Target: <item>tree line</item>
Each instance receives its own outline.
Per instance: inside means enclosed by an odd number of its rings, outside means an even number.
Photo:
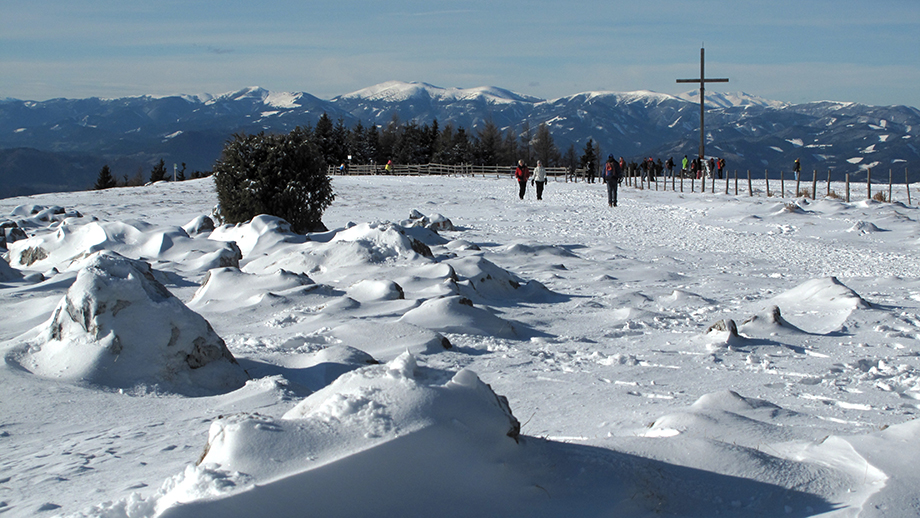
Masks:
[[[586,168],[593,171],[597,169],[600,152],[599,145],[590,139],[582,150],[576,150],[574,143],[563,153],[558,150],[547,124],[541,123],[534,129],[526,120],[518,131],[514,126],[503,130],[489,119],[473,131],[448,123],[441,126],[436,118],[430,123],[402,122],[396,114],[386,125],[365,125],[359,122],[349,129],[341,117],[336,123],[324,112],[314,126],[298,127],[291,133],[309,142],[323,163],[328,166],[343,164],[384,164],[389,161],[410,165],[434,163],[453,165],[469,164],[491,166],[512,165],[521,160],[532,167],[538,160],[548,167]],[[140,171],[132,178],[116,179],[106,164],[99,174],[94,188],[101,189],[119,186],[142,185],[146,183]],[[164,160],[160,160],[150,173],[149,182],[169,179]],[[183,181],[186,177],[184,162],[175,179]],[[211,172],[194,172],[190,178],[206,177]]]

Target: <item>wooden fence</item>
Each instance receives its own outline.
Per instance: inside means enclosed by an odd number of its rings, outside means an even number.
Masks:
[[[329,166],[328,175],[382,175],[405,176],[437,175],[452,176],[508,176],[513,175],[516,166],[486,166],[466,164],[462,165],[430,164],[409,165],[405,164],[392,164],[390,171],[386,170],[385,165],[373,164],[369,165],[349,165],[344,171],[337,167]],[[559,181],[575,181],[586,179],[586,170],[579,168],[573,171],[565,167],[546,167],[547,177]]]
[[[808,179],[805,172],[786,180],[784,172],[780,172],[778,178],[770,176],[769,171],[764,171],[763,176],[756,179],[748,170],[742,180],[737,171],[720,178],[705,177],[699,178],[688,178],[677,173],[672,176],[659,176],[643,175],[637,171],[627,171],[624,181],[627,185],[641,189],[670,190],[677,192],[718,193],[754,196],[758,191],[754,188],[755,179],[763,182],[763,188],[759,192],[769,197],[807,197],[815,200],[821,187],[823,196],[851,201],[851,195],[858,197],[861,191],[865,192],[866,198],[886,202],[894,201],[894,172],[889,168],[887,183],[873,183],[873,172],[870,167],[866,172],[865,190],[854,186],[850,180],[850,174],[846,173],[843,185],[837,185],[844,188],[842,193],[832,189],[831,171],[827,172],[826,178],[819,179],[819,172],[815,169]],[[904,169],[904,184],[898,184],[898,195],[903,197],[909,206],[912,200],[909,171]],[[794,189],[789,191],[786,186]]]
[[[851,201],[851,195],[858,197],[864,191],[867,199],[882,201],[894,201],[894,172],[889,168],[887,183],[873,183],[873,172],[870,167],[867,172],[865,188],[854,187],[850,181],[850,173],[846,174],[844,183],[831,181],[831,171],[827,172],[826,178],[819,179],[819,172],[815,169],[809,177],[805,172],[787,179],[784,172],[780,172],[778,177],[771,177],[769,171],[764,171],[763,176],[755,175],[748,171],[740,177],[737,171],[720,178],[703,177],[698,179],[682,175],[676,170],[673,176],[644,174],[636,170],[627,170],[623,181],[625,185],[641,189],[668,190],[679,192],[719,193],[754,196],[758,194],[774,197],[784,198],[788,195],[793,198],[802,197],[816,199],[820,186],[823,196]],[[415,165],[393,164],[388,172],[384,165],[350,165],[343,171],[338,167],[329,167],[328,175],[393,175],[410,176],[433,175],[458,176],[512,176],[516,166],[495,166],[431,164]],[[581,168],[573,170],[563,167],[546,167],[547,177],[559,181],[583,181],[587,179],[587,171]],[[904,170],[904,184],[898,184],[897,196],[906,198],[906,204],[910,205],[912,201],[908,170]],[[832,190],[832,182],[843,188],[843,193]],[[757,179],[758,189],[753,188]]]

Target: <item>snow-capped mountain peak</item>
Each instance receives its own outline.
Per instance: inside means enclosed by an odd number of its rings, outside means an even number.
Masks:
[[[744,106],[757,106],[774,108],[778,109],[788,106],[786,102],[770,100],[742,92],[731,92],[727,93],[717,92],[707,92],[705,102],[708,107],[725,108]],[[681,99],[695,103],[699,103],[699,89],[693,90],[675,96]]]

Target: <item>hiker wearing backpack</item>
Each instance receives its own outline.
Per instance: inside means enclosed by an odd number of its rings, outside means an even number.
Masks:
[[[608,202],[608,207],[617,207],[617,197],[618,183],[622,176],[622,170],[619,162],[615,159],[613,155],[609,155],[605,167],[603,180],[607,184]]]

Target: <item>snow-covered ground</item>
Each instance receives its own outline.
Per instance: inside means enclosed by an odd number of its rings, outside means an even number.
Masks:
[[[7,516],[623,516],[920,516],[920,420],[920,210],[898,203],[754,197],[621,188],[619,208],[607,208],[603,184],[549,182],[543,201],[516,199],[516,184],[508,178],[335,177],[336,200],[323,217],[330,232],[304,237],[287,232],[285,222],[265,216],[240,226],[211,229],[206,218],[216,202],[212,180],[0,200],[0,217],[16,221],[31,237],[11,243],[0,270],[0,514]]]

